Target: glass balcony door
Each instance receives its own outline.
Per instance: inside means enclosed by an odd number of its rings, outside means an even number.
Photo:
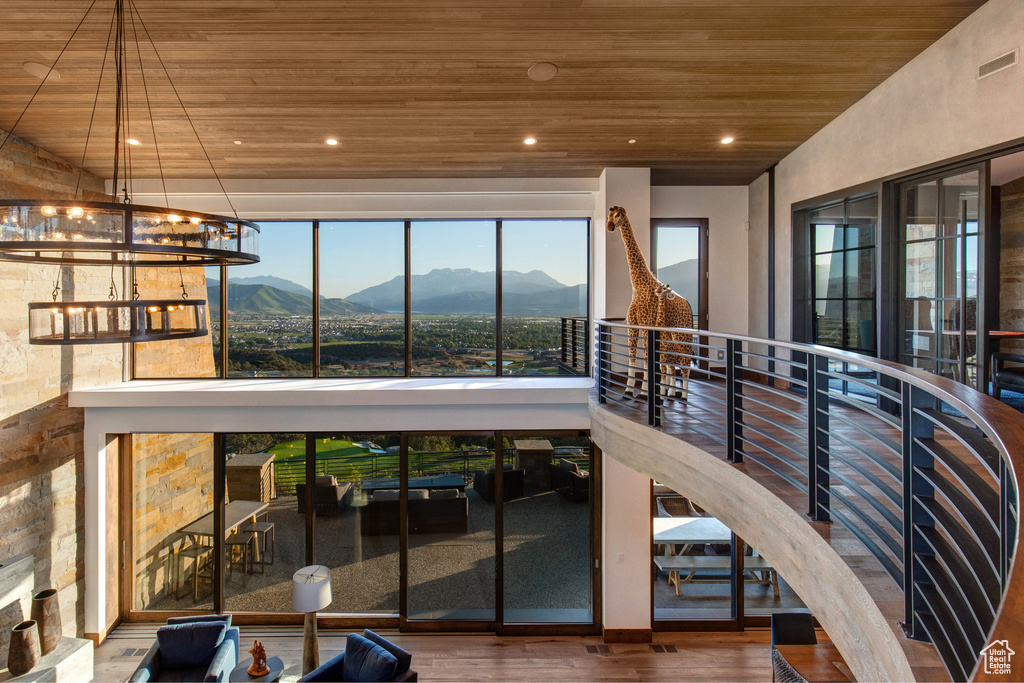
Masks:
[[[906,184],[901,187],[901,228],[905,265],[902,278],[903,302],[901,362],[929,371],[984,390],[984,367],[983,290],[983,255],[982,238],[984,233],[983,186],[987,192],[984,168],[976,167],[958,173]]]

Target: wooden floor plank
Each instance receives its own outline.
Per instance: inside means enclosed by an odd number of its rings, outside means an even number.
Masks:
[[[608,644],[609,654],[589,654],[585,646],[604,644],[600,637],[544,636],[503,637],[484,635],[423,634],[413,635],[382,631],[386,637],[413,653],[413,666],[424,681],[771,681],[770,636],[765,629],[734,633],[655,633],[655,644],[675,646],[677,652],[655,653],[648,644]],[[130,624],[117,628],[96,651],[94,681],[125,681],[132,675],[144,652],[153,642],[157,625]],[[240,633],[243,654],[255,639],[262,640],[269,656],[280,656],[286,664],[284,680],[295,680],[299,675],[303,635],[300,627],[243,626]],[[320,630],[319,644],[322,661],[343,649],[348,631]],[[123,656],[125,650],[136,650],[139,654]]]

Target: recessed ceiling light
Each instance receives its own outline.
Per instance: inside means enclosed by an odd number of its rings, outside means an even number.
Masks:
[[[240,140],[235,140],[232,142],[236,145],[242,145],[242,141]]]
[[[29,61],[22,64],[25,71],[39,79],[46,78],[47,81],[56,81],[60,79],[62,75],[55,69],[51,70],[50,66],[36,62]]]
[[[734,138],[730,137],[726,137],[721,140],[722,145],[723,144],[729,144],[733,142]]]
[[[325,140],[325,143],[330,146],[335,146],[339,144],[338,140],[333,138],[329,138]]]
[[[634,144],[638,141],[635,139],[629,139],[628,142],[630,144]]]
[[[142,143],[138,140],[133,138],[130,138],[126,139],[127,144],[134,146],[138,146]]]
[[[529,137],[525,139],[524,138],[523,143],[527,145],[532,145],[536,143],[537,141],[535,138]]]
[[[553,79],[558,74],[558,68],[555,64],[548,62],[539,62],[531,66],[528,70],[528,76],[533,80],[541,82]]]

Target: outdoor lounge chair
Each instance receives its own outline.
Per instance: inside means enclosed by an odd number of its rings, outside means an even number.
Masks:
[[[549,470],[551,485],[551,489],[574,501],[585,501],[589,499],[590,478],[589,473],[580,471],[577,463],[564,459],[559,459],[557,463],[549,463]]]
[[[503,470],[503,499],[508,500],[520,498],[524,495],[524,489],[525,469],[513,469],[511,465],[504,465]],[[495,471],[492,466],[488,471],[479,470],[474,473],[473,488],[485,501],[494,502],[496,495],[496,482]]]
[[[333,475],[317,475],[315,482],[315,506],[316,514],[320,515],[335,516],[341,514],[352,502],[354,494],[353,488],[350,482],[339,484]],[[297,505],[297,512],[304,513],[305,509],[305,484],[300,482],[296,485]]]

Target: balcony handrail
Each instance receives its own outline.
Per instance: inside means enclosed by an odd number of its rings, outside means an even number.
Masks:
[[[971,653],[983,631],[984,645],[1007,638],[1011,645],[1024,633],[1024,570],[1018,570],[1020,492],[1024,473],[1024,417],[1014,409],[961,383],[922,370],[830,347],[689,328],[641,326],[608,319],[597,322],[595,338],[595,377],[599,402],[618,402],[654,428],[673,416],[666,408],[673,390],[665,382],[672,369],[686,367],[708,387],[708,403],[701,408],[688,403],[686,427],[724,444],[733,463],[751,457],[799,487],[806,479],[809,514],[814,520],[829,521],[833,515],[863,541],[900,585],[914,588],[905,594],[908,636],[932,640],[954,680],[999,680],[1000,674],[985,673],[980,652]],[[992,601],[992,624],[960,623],[977,617],[959,613],[935,583],[963,577],[939,575],[948,556],[970,553],[975,544],[997,576],[999,597]],[[669,335],[690,335],[706,351],[713,348],[724,352],[724,359],[708,359],[691,350],[685,354]],[[763,425],[768,415],[799,418],[806,432],[784,425],[773,433]],[[645,405],[615,399],[635,381],[641,390],[648,381]],[[631,378],[625,351],[631,336],[637,339],[636,378]],[[964,549],[946,536],[963,520],[966,527]],[[849,365],[878,377],[877,385],[844,373]],[[881,444],[875,452],[842,430],[858,432]],[[965,566],[991,587],[991,573],[973,566],[968,556]],[[755,398],[757,379],[768,380],[763,389],[773,401]],[[776,398],[799,404],[798,411],[772,404]],[[942,407],[943,403],[971,422],[971,428]],[[972,467],[984,471],[986,482],[969,471]],[[998,537],[997,557],[991,560],[993,538]],[[802,447],[806,463],[791,459]],[[863,396],[847,395],[847,385],[854,386]],[[711,371],[707,364],[725,366],[725,373]],[[994,486],[998,495],[986,491],[978,482]],[[885,460],[896,454],[902,467]],[[856,502],[865,502],[867,511],[857,510]],[[833,492],[833,479],[843,490]],[[840,383],[842,396],[831,386]]]

